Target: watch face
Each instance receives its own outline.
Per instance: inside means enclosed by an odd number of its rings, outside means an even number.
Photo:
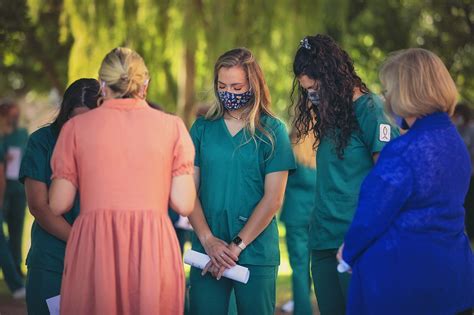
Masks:
[[[242,243],[242,239],[238,236],[236,236],[233,240],[232,242],[236,245],[238,246],[239,245]]]

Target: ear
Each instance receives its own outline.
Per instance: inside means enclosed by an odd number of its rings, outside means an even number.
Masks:
[[[144,100],[146,97],[149,85],[149,79],[146,79],[142,87],[141,96]]]

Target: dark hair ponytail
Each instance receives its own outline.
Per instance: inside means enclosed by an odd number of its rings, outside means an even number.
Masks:
[[[52,124],[58,132],[60,131],[63,126],[71,117],[72,112],[75,108],[86,107],[90,109],[96,108],[99,95],[100,87],[99,82],[95,79],[87,78],[83,78],[75,81],[66,89],[63,98],[58,115]]]

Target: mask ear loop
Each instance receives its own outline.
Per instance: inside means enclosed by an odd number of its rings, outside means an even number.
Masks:
[[[106,83],[105,81],[101,81],[101,93],[102,97],[106,97],[106,90],[105,92]]]
[[[145,99],[146,97],[146,92],[150,79],[147,79],[145,80],[140,92],[142,98]]]

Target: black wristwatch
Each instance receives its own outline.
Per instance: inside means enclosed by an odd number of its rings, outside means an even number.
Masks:
[[[246,247],[246,245],[239,236],[237,236],[232,240],[232,244],[233,243],[237,246],[242,250],[244,250]]]

